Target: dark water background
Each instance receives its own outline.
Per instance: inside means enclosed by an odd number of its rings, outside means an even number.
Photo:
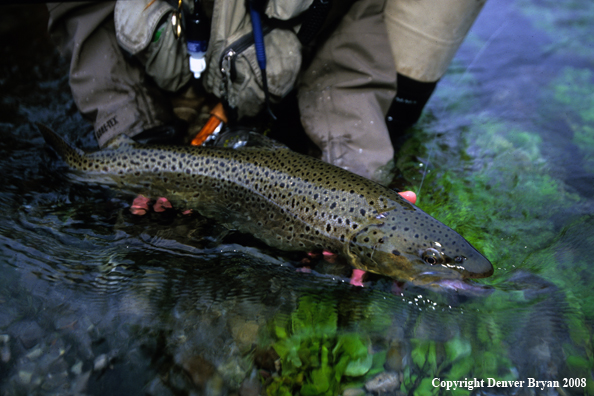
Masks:
[[[296,273],[293,259],[225,236],[223,230],[200,219],[172,213],[135,217],[128,212],[130,198],[113,191],[69,184],[55,167],[33,122],[50,125],[81,148],[93,149],[92,128],[79,117],[68,88],[67,67],[45,36],[47,15],[42,5],[1,6],[2,57],[0,63],[0,394],[102,394],[119,395],[234,394],[251,395],[266,388],[269,394],[297,393],[302,385],[339,373],[337,354],[324,364],[322,350],[338,351],[338,344],[364,346],[360,356],[351,358],[362,375],[342,376],[341,385],[349,384],[351,396],[373,379],[376,367],[386,375],[384,394],[450,394],[430,384],[435,377],[444,380],[474,379],[559,381],[543,388],[489,387],[471,391],[475,394],[594,394],[592,335],[594,331],[594,301],[592,265],[594,237],[594,4],[586,0],[556,2],[549,0],[489,1],[397,158],[398,174],[393,185],[414,189],[419,195],[418,206],[456,229],[489,257],[496,269],[494,276],[482,282],[493,290],[485,296],[410,288],[395,293],[390,280],[375,277],[363,289],[351,287],[329,267],[310,274]],[[303,364],[290,375],[277,376],[275,362],[283,346],[292,348]],[[332,394],[310,387],[301,394]],[[282,371],[290,372],[286,356]],[[470,394],[468,387],[453,394]]]

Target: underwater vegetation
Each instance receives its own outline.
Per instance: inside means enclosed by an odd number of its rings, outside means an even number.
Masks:
[[[387,351],[370,352],[371,343],[368,337],[356,332],[343,332],[338,330],[338,317],[336,309],[336,302],[332,299],[320,299],[314,296],[306,295],[300,298],[297,309],[288,317],[279,317],[274,322],[274,333],[277,340],[272,346],[281,359],[282,364],[281,375],[274,378],[266,389],[267,395],[287,395],[300,394],[305,396],[342,394],[344,389],[363,386],[364,381],[383,371]]]

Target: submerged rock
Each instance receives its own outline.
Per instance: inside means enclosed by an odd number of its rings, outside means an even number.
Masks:
[[[19,322],[14,324],[9,328],[9,332],[20,340],[25,349],[30,349],[37,344],[42,337],[44,333],[43,329],[39,326],[37,322],[33,321],[26,321],[24,322]]]
[[[368,381],[365,385],[365,389],[370,392],[382,393],[385,392],[391,392],[397,389],[400,385],[400,377],[398,373],[392,372],[382,372],[372,379]]]

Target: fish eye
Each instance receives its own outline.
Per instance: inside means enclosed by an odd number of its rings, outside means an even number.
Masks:
[[[431,265],[435,265],[443,263],[443,259],[441,254],[435,249],[431,248],[429,248],[423,252],[422,257],[423,261]]]

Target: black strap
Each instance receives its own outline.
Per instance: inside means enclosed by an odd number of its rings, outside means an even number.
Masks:
[[[314,0],[312,4],[303,16],[303,22],[297,35],[300,41],[303,45],[307,45],[316,37],[324,23],[331,8],[331,0]]]

